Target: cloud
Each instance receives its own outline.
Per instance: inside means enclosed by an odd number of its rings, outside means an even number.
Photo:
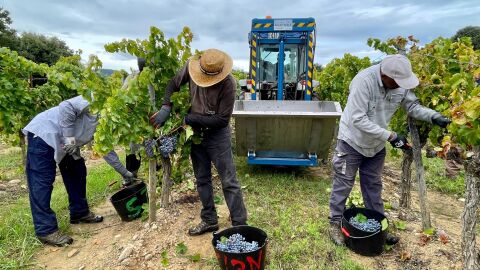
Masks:
[[[339,57],[348,52],[360,56],[380,57],[378,53],[372,51],[365,43],[370,36],[383,39],[400,35],[414,35],[425,43],[439,36],[451,36],[459,29],[467,25],[480,25],[480,7],[476,1],[470,0],[459,1],[433,0],[416,1],[408,0],[398,3],[384,0],[344,1],[275,0],[270,1],[236,0],[225,1],[219,0],[198,0],[170,1],[140,0],[135,1],[119,0],[84,0],[74,1],[52,0],[37,1],[17,0],[3,0],[4,7],[9,10],[14,21],[13,27],[20,31],[28,31],[57,36],[65,40],[72,49],[83,49],[85,57],[92,53],[98,54],[106,68],[115,68],[136,67],[135,60],[125,55],[115,55],[104,52],[103,45],[108,42],[117,41],[123,38],[147,38],[150,25],[158,26],[168,37],[176,36],[184,26],[189,26],[194,33],[193,48],[202,49],[214,47],[224,50],[232,56],[236,67],[248,68],[248,35],[252,18],[262,18],[269,14],[274,18],[303,17],[314,17],[317,23],[316,63],[327,64],[333,57]]]

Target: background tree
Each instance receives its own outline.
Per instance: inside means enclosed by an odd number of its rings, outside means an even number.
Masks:
[[[63,56],[73,56],[73,51],[67,46],[65,42],[61,40],[56,37],[48,37],[44,35],[25,32],[27,33],[22,33],[21,37],[19,38],[17,50],[19,55],[23,56],[28,59],[37,63],[45,63],[49,65],[53,65]]]
[[[6,10],[0,7],[0,47],[6,47],[12,50],[16,50],[16,49],[18,45],[18,39],[16,35],[16,31],[10,27],[12,20],[9,15],[9,11]]]
[[[480,48],[480,26],[468,26],[458,30],[457,32],[452,38],[453,41],[457,41],[459,38],[466,37],[470,37],[473,45],[474,50],[479,50]]]

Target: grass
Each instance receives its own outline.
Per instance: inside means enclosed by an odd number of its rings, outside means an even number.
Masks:
[[[23,177],[23,168],[21,156],[21,151],[19,147],[12,147],[5,150],[2,154],[0,160],[0,181],[4,181],[13,179],[17,179]]]
[[[438,158],[426,158],[424,153],[422,153],[423,163],[425,171],[425,180],[428,188],[436,190],[446,194],[453,195],[457,197],[462,197],[464,194],[464,173],[463,168],[460,172],[459,176],[455,179],[450,179],[445,176],[445,160]],[[396,167],[401,170],[402,155],[396,155],[392,154],[390,146],[388,144],[387,149],[387,161],[397,165]],[[412,171],[412,183],[416,183],[416,176],[414,171]],[[414,161],[412,164],[412,169],[415,169]],[[400,180],[400,174],[399,177]]]
[[[305,170],[297,169],[279,169],[264,167],[250,167],[243,161],[237,161],[238,176],[244,189],[245,202],[249,211],[249,224],[259,227],[266,231],[269,237],[268,250],[268,269],[365,269],[349,258],[347,250],[333,245],[328,237],[328,207],[329,193],[327,189],[331,184],[331,180],[311,176]]]
[[[35,236],[32,221],[28,197],[22,197],[15,202],[4,205],[0,210],[0,269],[16,269],[28,266],[34,253],[40,245]],[[118,177],[115,171],[105,164],[103,164],[96,167],[88,169],[87,188],[87,194],[90,206],[96,204],[105,200],[106,197],[111,194],[111,189],[107,187],[110,181]],[[56,181],[53,192],[51,202],[51,206],[56,213],[59,224],[60,230],[69,232],[68,198],[63,183]]]

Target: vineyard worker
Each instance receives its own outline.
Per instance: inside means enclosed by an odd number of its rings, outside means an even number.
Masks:
[[[84,159],[80,155],[80,147],[91,141],[98,123],[97,117],[89,113],[89,102],[80,96],[62,102],[57,106],[38,114],[22,131],[28,138],[27,162],[26,169],[29,192],[30,203],[36,236],[42,243],[57,246],[64,246],[72,243],[73,239],[59,231],[56,216],[50,206],[50,201],[56,174],[56,166],[58,165],[69,198],[70,224],[83,223],[97,223],[103,221],[103,217],[93,214],[89,209],[86,196],[86,177],[87,173]]]
[[[241,189],[236,177],[236,171],[233,160],[229,122],[234,106],[236,90],[236,82],[231,73],[233,63],[231,57],[222,51],[215,49],[208,49],[198,55],[191,57],[187,63],[168,84],[161,110],[151,117],[151,122],[157,127],[162,126],[169,117],[171,109],[170,97],[174,91],[179,91],[181,86],[188,83],[191,96],[191,108],[189,113],[185,118],[185,123],[190,126],[198,133],[203,135],[201,144],[192,144],[191,157],[198,191],[202,204],[201,217],[202,221],[187,232],[191,235],[199,235],[209,231],[216,231],[219,227],[213,196],[211,165],[212,161],[220,176],[224,195],[230,214],[233,226],[246,225],[247,213],[243,200]]]
[[[396,110],[401,107],[413,118],[446,127],[451,121],[437,112],[422,106],[412,90],[419,84],[419,80],[413,72],[409,61],[404,55],[389,55],[380,64],[374,65],[362,71],[355,76],[349,86],[350,91],[345,109],[340,119],[338,139],[332,163],[334,171],[333,184],[330,200],[330,235],[334,243],[342,246],[344,242],[340,224],[346,201],[353,187],[357,170],[360,174],[360,184],[365,207],[384,213],[384,205],[381,197],[382,187],[381,177],[386,153],[384,144],[389,141],[393,147],[405,149],[410,147],[405,137],[394,132],[387,130],[388,124]],[[387,243],[394,244],[400,241],[398,237],[388,234]]]

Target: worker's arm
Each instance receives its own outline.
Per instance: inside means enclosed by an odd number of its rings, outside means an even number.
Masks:
[[[185,119],[185,123],[195,128],[211,128],[215,129],[227,127],[232,113],[235,101],[236,87],[235,80],[230,77],[229,76],[225,82],[219,98],[218,109],[216,113],[212,115],[204,115],[189,113]]]
[[[109,152],[104,156],[104,160],[117,172],[124,177],[128,174],[129,171],[126,168],[121,162],[119,157],[117,153],[113,150]]]
[[[415,119],[425,121],[431,123],[432,123],[432,117],[437,114],[440,114],[434,110],[425,107],[420,104],[419,100],[413,92],[412,90],[406,90],[406,94],[405,97],[402,101],[402,106],[409,116]]]
[[[174,92],[178,92],[179,91],[181,86],[189,82],[190,78],[188,70],[188,61],[184,66],[169,82],[166,88],[163,103],[161,104],[166,105],[171,105],[171,97]]]
[[[384,141],[388,140],[393,133],[381,127],[375,123],[370,120],[367,115],[369,103],[370,97],[369,99],[370,92],[365,84],[361,84],[359,85],[350,87],[350,94],[347,105],[350,109],[350,113],[351,115],[350,119],[351,123],[350,124],[362,132],[374,138]]]

